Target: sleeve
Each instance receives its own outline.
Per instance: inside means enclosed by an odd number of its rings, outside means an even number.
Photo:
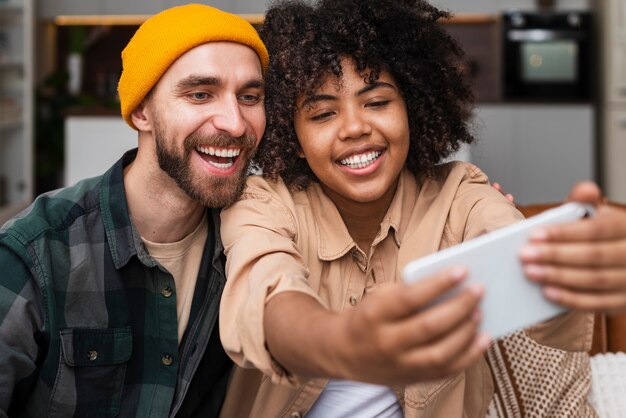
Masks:
[[[325,305],[309,285],[307,268],[296,242],[297,237],[296,222],[293,211],[275,194],[267,190],[248,188],[240,200],[221,213],[221,233],[227,259],[226,266],[227,281],[221,301],[220,314],[220,333],[225,350],[235,363],[242,367],[255,367],[271,377],[274,383],[295,384],[295,379],[274,360],[265,345],[264,322],[264,311],[266,303],[277,294],[284,292],[301,292],[309,295]]]
[[[498,191],[489,185],[488,177],[476,166],[467,163],[465,177],[457,190],[453,205],[454,207],[450,212],[450,224],[453,230],[463,231],[461,236],[455,238],[461,241],[465,241],[525,219],[523,215],[516,209],[514,204],[509,201]]]
[[[41,296],[37,285],[23,259],[10,249],[0,243],[0,371],[0,416],[6,416],[12,405],[19,404],[26,402],[36,381],[38,370],[36,362],[40,352],[40,348],[37,342],[43,330],[44,323],[41,307]]]
[[[486,356],[493,380],[495,392],[494,399],[506,411],[534,410],[538,416],[565,416],[575,409],[582,416],[592,415],[587,399],[591,381],[588,351],[591,346],[593,326],[593,314],[576,311],[570,311],[544,322],[508,335],[495,341],[490,347]],[[457,225],[454,231],[458,231],[456,239],[466,240],[521,220],[523,216],[503,196],[488,185],[487,177],[476,167],[469,166],[467,177],[460,183],[455,202],[465,207],[451,213],[468,213],[467,219],[460,217],[449,220]],[[539,398],[536,391],[543,391]]]
[[[464,241],[524,219],[523,215],[506,199],[497,191],[488,185],[487,176],[478,168],[469,164],[467,178],[459,187],[455,204],[467,206],[459,210],[451,211],[451,213],[469,213],[464,229],[464,236],[460,239]],[[526,329],[525,333],[539,344],[567,351],[587,351],[591,348],[594,317],[593,313],[587,313],[579,311],[570,311],[552,319]],[[450,221],[460,223],[464,221],[458,219]]]

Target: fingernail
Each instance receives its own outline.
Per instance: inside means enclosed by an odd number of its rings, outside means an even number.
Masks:
[[[475,284],[473,284],[468,286],[468,290],[474,295],[478,297],[482,296],[483,292],[484,294],[484,289],[481,285]]]
[[[548,239],[548,234],[546,230],[544,229],[536,229],[531,231],[529,237],[533,240],[537,240],[544,241]]]
[[[451,278],[453,283],[457,283],[461,281],[465,278],[467,273],[467,269],[465,267],[459,266],[455,266],[457,267],[452,267],[449,272]]]
[[[486,333],[481,333],[478,338],[478,342],[479,346],[485,349],[489,347],[492,343],[492,339],[490,335]]]
[[[482,318],[482,314],[480,310],[478,309],[477,309],[473,312],[472,316],[472,320],[475,322],[480,322],[480,321]]]
[[[527,260],[532,260],[537,259],[540,255],[540,251],[537,247],[528,245],[522,247],[519,254],[522,259]]]
[[[537,281],[537,280],[545,278],[547,269],[544,267],[540,265],[534,264],[530,264],[532,265],[528,265],[524,266],[524,272],[527,277],[531,280]]]
[[[556,301],[560,300],[561,296],[561,291],[553,287],[548,287],[544,288],[544,294],[547,298],[551,300]]]

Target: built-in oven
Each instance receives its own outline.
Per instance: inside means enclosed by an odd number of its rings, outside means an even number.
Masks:
[[[592,73],[592,18],[588,12],[575,11],[569,12],[553,11],[533,12],[511,11],[503,15],[503,90],[506,99],[523,99],[557,101],[565,101],[569,100],[584,101],[590,98]]]

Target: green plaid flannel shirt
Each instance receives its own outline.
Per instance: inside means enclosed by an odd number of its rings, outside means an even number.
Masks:
[[[26,210],[0,228],[0,417],[120,417],[217,416],[223,400],[231,364],[220,345],[217,321],[219,301],[225,281],[223,249],[219,237],[219,211],[209,210],[209,236],[201,264],[188,327],[180,345],[178,344],[175,284],[172,276],[150,257],[129,217],[123,184],[123,167],[133,161],[137,153],[128,151],[104,176],[85,180],[73,186],[41,196]]]

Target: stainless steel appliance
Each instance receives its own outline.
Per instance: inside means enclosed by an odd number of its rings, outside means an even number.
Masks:
[[[589,13],[580,11],[564,12],[555,12],[549,11],[533,12],[511,11],[503,15],[503,87],[505,99],[523,99],[553,101],[585,101],[590,98],[592,65],[592,19]]]

